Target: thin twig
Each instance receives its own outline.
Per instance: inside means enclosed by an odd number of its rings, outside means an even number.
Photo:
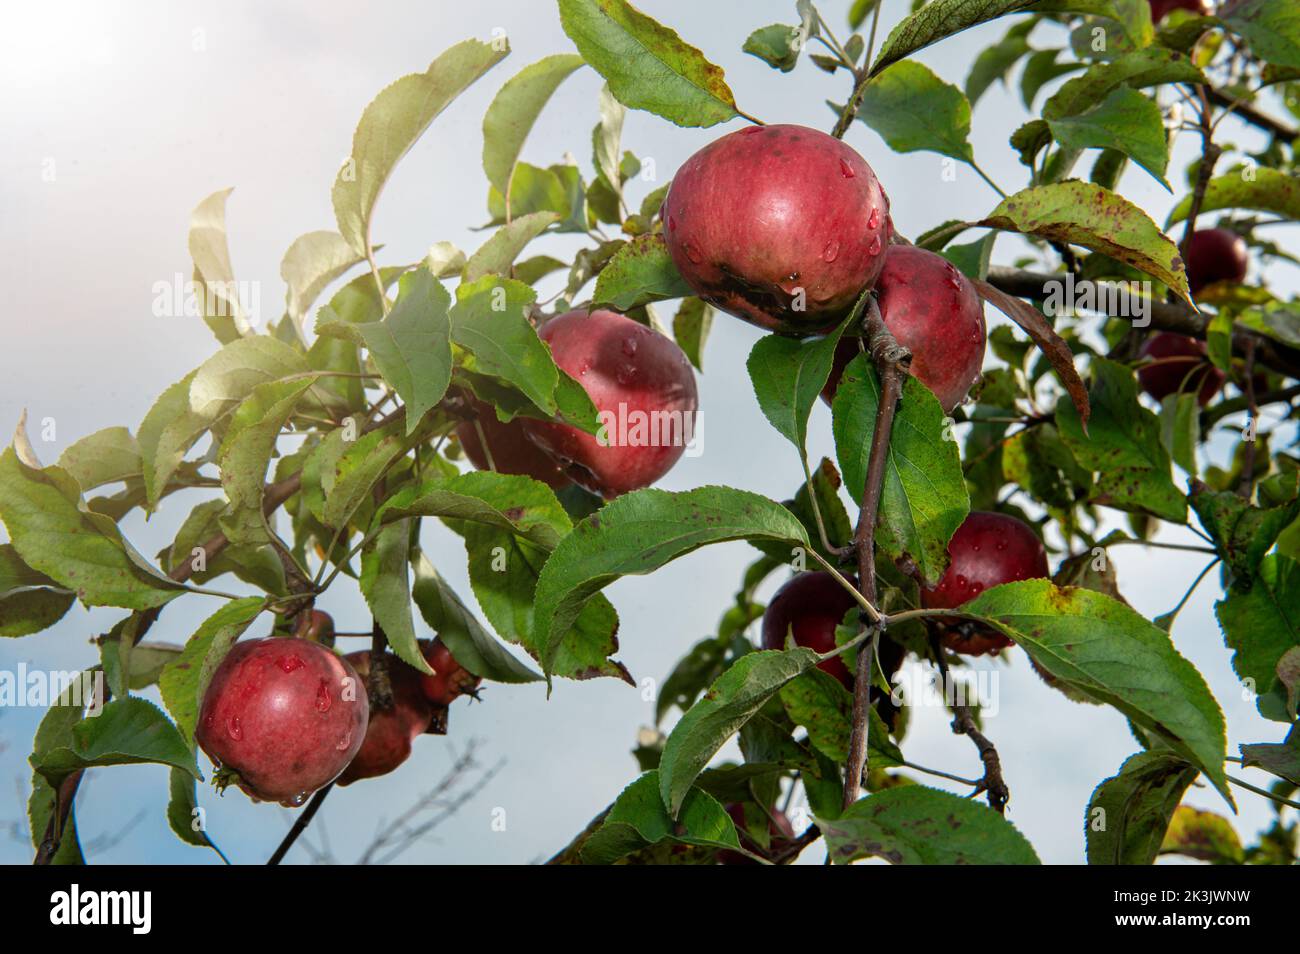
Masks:
[[[333,787],[335,783],[331,782],[315,794],[308,805],[299,816],[271,857],[267,860],[267,865],[278,865],[298,838],[308,826]]]
[[[953,708],[955,716],[951,727],[954,733],[967,735],[975,745],[984,766],[984,774],[972,795],[986,792],[989,805],[1001,815],[1011,795],[1002,776],[1000,760],[996,747],[977,727],[969,706],[954,700]],[[950,679],[949,668],[937,635],[931,634],[932,653],[939,670],[945,691]]]

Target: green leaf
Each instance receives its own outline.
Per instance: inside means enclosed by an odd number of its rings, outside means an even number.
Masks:
[[[666,741],[659,768],[659,792],[670,815],[677,818],[696,778],[718,751],[760,708],[789,682],[815,665],[818,660],[816,652],[800,647],[782,652],[765,650],[749,653],[737,660],[681,718]]]
[[[699,696],[724,670],[727,647],[724,641],[711,637],[697,643],[683,656],[679,659],[671,673],[661,683],[656,701],[655,726],[659,725],[671,707],[676,704],[684,713]]]
[[[847,326],[854,319],[851,315],[827,336],[803,340],[779,335],[768,335],[755,342],[746,364],[759,406],[773,427],[796,447],[803,459],[805,455],[808,417],[832,369],[835,350]]]
[[[1017,61],[1032,50],[1026,38],[1035,25],[1034,20],[1025,20],[1012,27],[1001,41],[986,48],[975,58],[964,87],[966,95],[972,107],[995,81],[1003,80]]]
[[[517,218],[499,229],[468,259],[462,277],[463,281],[472,283],[490,273],[509,276],[512,264],[526,246],[550,226],[561,219],[561,215],[553,211],[538,211]]]
[[[197,372],[192,372],[186,377],[167,388],[152,406],[138,429],[137,441],[141,455],[147,504],[151,510],[156,506],[171,476],[179,465],[185,454],[207,427],[207,422],[190,409],[189,391]]]
[[[1281,554],[1272,554],[1263,558],[1253,576],[1233,583],[1224,598],[1215,604],[1215,613],[1229,649],[1234,651],[1232,662],[1233,669],[1261,699],[1269,694],[1278,681],[1277,666],[1284,654],[1300,644],[1300,564]]]
[[[1265,167],[1251,168],[1248,175],[1245,171],[1214,178],[1208,183],[1201,211],[1207,213],[1225,209],[1241,209],[1274,213],[1290,220],[1300,220],[1300,180],[1278,170]],[[1166,223],[1167,227],[1185,220],[1190,210],[1190,195],[1180,202],[1171,213]]]
[[[1294,301],[1275,308],[1248,308],[1236,317],[1236,323],[1242,327],[1252,330],[1292,348],[1300,347],[1300,303]]]
[[[290,345],[268,336],[260,335],[238,340],[227,345],[198,368],[189,387],[189,408],[201,426],[191,440],[218,419],[231,413],[257,386],[289,377],[308,374],[311,370],[304,356]],[[142,423],[140,443],[143,452],[145,427]]]
[[[1240,0],[1236,3],[1228,5],[1221,11],[1221,20],[1237,33],[1246,39],[1255,55],[1277,66],[1300,68],[1300,10],[1295,4],[1270,0]]]
[[[1184,805],[1175,810],[1163,842],[1160,846],[1160,854],[1177,854],[1213,864],[1242,865],[1245,855],[1239,837],[1228,820],[1217,814],[1200,810]]]
[[[414,562],[414,576],[413,597],[425,621],[444,642],[459,664],[478,676],[491,681],[506,683],[524,683],[542,680],[542,676],[516,659],[483,627],[423,554],[418,553]]]
[[[780,688],[780,699],[792,723],[805,727],[811,745],[836,763],[847,763],[852,721],[853,696],[835,677],[819,669],[810,669]],[[891,738],[881,718],[873,705],[868,711],[868,763],[871,770],[903,764],[903,755]]]
[[[702,372],[702,357],[704,345],[711,329],[713,309],[700,298],[688,297],[683,299],[674,317],[672,326],[673,337],[696,369]]]
[[[1236,493],[1226,491],[1216,492],[1201,484],[1193,484],[1190,502],[1202,525],[1210,535],[1225,564],[1231,569],[1234,582],[1247,589],[1258,572],[1260,565],[1282,531],[1300,516],[1300,497],[1273,508],[1256,507]],[[1195,395],[1184,395],[1194,402]]]
[[[1021,89],[1022,101],[1028,110],[1033,111],[1035,98],[1044,85],[1062,76],[1085,68],[1085,64],[1070,62],[1056,62],[1062,50],[1050,49],[1037,51],[1028,57],[1021,78]]]
[[[513,170],[522,150],[524,142],[542,110],[560,84],[584,63],[577,54],[554,54],[527,66],[504,84],[488,108],[483,120],[483,166],[489,182],[504,195],[507,191]]]
[[[451,339],[473,355],[473,370],[505,380],[526,395],[540,409],[548,415],[556,414],[555,390],[558,384],[559,374],[548,347],[542,342],[526,316],[529,307],[536,299],[536,293],[527,285],[511,279],[488,275],[475,282],[459,284],[456,291],[456,302],[450,311]]]
[[[1155,34],[1148,0],[1040,0],[1032,6],[1032,11],[1038,13],[1073,13],[1101,17],[1114,21],[1133,46],[1144,47],[1151,45]]]
[[[365,259],[340,233],[328,230],[317,230],[298,236],[286,251],[280,264],[280,274],[287,287],[286,312],[300,332],[303,321],[323,289]]]
[[[98,715],[90,716],[72,726],[70,739],[67,744],[56,746],[32,756],[33,768],[55,787],[71,773],[81,769],[123,764],[160,763],[184,770],[196,778],[200,778],[193,753],[180,734],[157,706],[138,696],[109,701]]]
[[[1160,415],[1161,441],[1175,463],[1190,475],[1195,476],[1197,472],[1195,454],[1199,439],[1199,406],[1196,393],[1176,392],[1162,399],[1162,410]]]
[[[229,540],[237,545],[254,546],[271,542],[273,537],[263,505],[266,472],[281,432],[303,395],[312,385],[313,379],[295,380],[291,379],[260,385],[238,406],[218,453],[222,484],[230,504],[228,512],[221,517],[221,525]]]
[[[881,857],[894,864],[963,865],[1039,864],[1038,857],[1025,837],[1005,818],[980,803],[950,793],[918,785],[907,785],[875,793],[855,803],[837,819],[816,818],[834,863],[843,864],[869,857]]]
[[[391,311],[382,321],[363,324],[357,326],[381,375],[405,402],[407,435],[413,433],[425,414],[441,400],[450,382],[452,359],[450,346],[449,293],[427,268],[422,267],[403,276],[400,282],[398,298]]]
[[[780,24],[774,24],[754,30],[746,40],[742,48],[743,52],[756,56],[772,67],[788,73],[796,66],[805,38],[801,34],[799,27]]]
[[[856,117],[880,134],[890,148],[896,152],[931,151],[970,163],[974,157],[968,140],[971,120],[970,102],[960,89],[941,80],[927,67],[917,62],[907,61],[893,66],[879,75],[867,85]]]
[[[1242,745],[1240,749],[1244,767],[1259,767],[1300,787],[1300,729],[1293,726],[1284,743],[1259,743]]]
[[[682,298],[692,295],[692,290],[681,277],[668,252],[665,240],[661,232],[638,236],[620,248],[599,273],[593,297],[595,304],[607,304],[622,313],[640,305],[662,300]]]
[[[871,69],[871,75],[878,74],[891,64],[942,39],[956,34],[970,27],[1032,6],[1037,0],[930,0],[895,26],[882,46]]]
[[[1058,120],[1084,112],[1105,100],[1116,88],[1127,87],[1134,90],[1146,87],[1174,83],[1206,83],[1206,78],[1187,55],[1159,46],[1151,46],[1122,55],[1110,62],[1092,66],[1082,75],[1068,81],[1043,104],[1042,117],[1049,121]]]
[[[83,493],[101,486],[137,477],[143,473],[138,444],[125,427],[110,427],[96,432],[75,442],[60,455],[57,465],[69,473],[81,487]]]
[[[880,518],[875,539],[883,554],[894,560],[910,557],[922,579],[934,586],[948,564],[947,543],[968,514],[970,505],[958,449],[937,399],[916,378],[908,376],[893,424],[880,501]],[[859,355],[845,368],[833,402],[833,429],[837,455],[848,493],[854,501],[862,498],[880,394],[880,381],[867,356]]]
[[[187,244],[193,263],[193,278],[200,288],[199,301],[205,321],[223,345],[250,333],[247,317],[239,300],[228,248],[225,220],[226,201],[233,189],[225,189],[208,196],[192,212]]]
[[[75,600],[74,593],[60,587],[52,578],[26,565],[11,544],[0,544],[0,637],[20,637],[42,631],[52,625],[64,616]]]
[[[421,672],[433,674],[420,649],[415,631],[411,605],[411,588],[408,571],[410,561],[411,527],[409,519],[403,519],[383,526],[362,551],[360,588],[376,622],[383,630],[391,647],[398,657]]]
[[[88,606],[118,606],[136,610],[161,606],[181,593],[177,585],[155,569],[126,541],[111,518],[87,510],[75,480],[60,467],[35,468],[21,461],[13,446],[0,453],[0,512],[12,544],[24,563],[72,591]]]
[[[1057,588],[1048,580],[1034,579],[993,587],[963,606],[963,611],[992,622],[1028,653],[1038,667],[1080,693],[1114,707],[1203,771],[1231,805],[1232,799],[1222,770],[1226,744],[1223,714],[1197,669],[1176,651],[1168,634],[1124,604],[1096,591],[1078,588]]]
[[[327,527],[338,529],[345,528],[370,497],[377,482],[399,458],[410,450],[413,444],[427,436],[422,430],[408,438],[403,435],[400,422],[395,422],[367,433],[350,443],[342,440],[322,442],[315,457],[321,467],[320,482],[325,498],[318,517]],[[335,448],[344,451],[336,458],[332,452]]]
[[[1028,188],[1005,199],[981,225],[1036,236],[1048,240],[1083,246],[1131,265],[1163,282],[1191,304],[1185,268],[1176,245],[1164,235],[1145,212],[1120,196],[1093,184],[1073,180]]]
[[[72,728],[81,721],[90,693],[96,689],[85,681],[93,674],[87,671],[76,674],[72,682],[50,705],[37,728],[29,761],[36,762],[49,750],[72,744]],[[47,829],[58,804],[58,795],[55,787],[38,772],[34,772],[31,781],[32,788],[27,808],[33,848],[40,849]],[[59,847],[50,862],[55,865],[81,865],[85,863],[78,840],[75,805],[68,812]]]
[[[1130,157],[1168,190],[1173,192],[1165,176],[1169,159],[1169,142],[1160,108],[1152,99],[1130,88],[1118,87],[1093,109],[1064,118],[1049,121],[1049,126],[1057,141],[1066,148],[1082,150],[1089,148],[1113,149]]]
[[[725,83],[723,71],[670,30],[622,0],[558,0],[562,27],[584,58],[606,79],[614,96],[629,108],[648,110],[680,126],[708,127],[739,116],[732,92]]]
[[[205,831],[195,829],[197,801],[196,783],[194,778],[180,769],[172,768],[169,774],[169,797],[167,809],[167,816],[169,827],[183,842],[198,847],[210,847]]]
[[[1096,356],[1092,361],[1092,384],[1089,392],[1091,415],[1086,434],[1075,407],[1060,401],[1056,409],[1056,422],[1061,437],[1080,465],[1098,474],[1089,499],[1094,502],[1128,511],[1149,513],[1160,518],[1182,523],[1186,521],[1186,499],[1173,483],[1169,456],[1160,439],[1160,420],[1138,402],[1136,378],[1133,371],[1115,362]]]
[[[678,494],[649,488],[621,496],[581,523],[561,541],[547,561],[537,584],[534,635],[544,670],[548,670],[561,641],[587,600],[621,576],[646,574],[704,545],[738,539],[784,540],[803,548],[810,545],[803,527],[788,510],[760,495],[724,487],[704,487]]]
[[[351,155],[341,168],[332,190],[332,201],[340,232],[360,256],[371,254],[370,225],[375,203],[393,169],[435,119],[457,96],[509,53],[508,45],[468,40],[454,45],[434,60],[425,72],[406,75],[384,88],[365,109],[354,133]]]
[[[402,489],[387,500],[376,516],[376,524],[383,525],[410,517],[427,516],[482,524],[515,534],[550,551],[571,528],[570,521],[550,488],[531,478],[485,471],[465,474],[446,480],[427,482]]]
[[[265,600],[251,597],[229,602],[207,618],[187,641],[179,656],[165,666],[158,680],[160,690],[164,703],[185,740],[192,742],[203,697],[214,673],[230,649],[265,608]]]
[[[1154,862],[1174,811],[1187,789],[1198,775],[1197,769],[1182,758],[1166,750],[1139,752],[1125,761],[1118,774],[1101,782],[1090,797],[1086,821],[1087,860],[1090,865],[1148,865]]]
[[[666,811],[659,795],[659,772],[653,771],[644,774],[625,789],[608,811],[601,825],[584,843],[580,852],[584,864],[610,864],[639,849],[665,841],[692,845],[741,849],[734,824],[721,805],[711,796],[697,789],[691,790],[683,801],[681,810],[675,818]]]

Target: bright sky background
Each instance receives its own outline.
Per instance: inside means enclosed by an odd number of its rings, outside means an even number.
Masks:
[[[185,241],[191,207],[216,189],[235,186],[227,214],[236,277],[260,283],[263,320],[280,312],[279,258],[303,231],[335,227],[328,192],[363,108],[379,89],[461,39],[506,30],[514,52],[448,110],[404,161],[380,200],[374,233],[387,263],[413,262],[440,239],[472,251],[482,240],[487,184],[480,166],[481,116],[501,83],[530,62],[571,48],[551,3],[501,0],[356,3],[48,2],[11,6],[0,39],[0,284],[5,290],[0,388],[0,429],[11,429],[26,407],[38,455],[50,463],[74,440],[108,425],[137,426],[157,394],[215,351],[215,340],[198,320],[154,318],[152,285],[190,271]],[[355,860],[377,827],[438,781],[466,740],[478,739],[480,763],[504,767],[455,819],[402,859],[430,863],[522,863],[543,859],[565,844],[634,777],[636,731],[653,720],[653,693],[602,680],[559,683],[549,702],[542,687],[487,687],[482,705],[455,704],[450,738],[422,737],[411,760],[383,783],[365,782],[333,793],[317,820],[340,861]],[[1116,711],[1074,704],[1041,683],[1015,650],[1004,662],[980,662],[1000,676],[1000,711],[984,724],[1000,750],[1013,797],[1008,813],[1048,863],[1082,862],[1084,812],[1091,789],[1139,748]],[[683,461],[660,485],[671,490],[721,482],[786,499],[800,483],[798,459],[759,413],[743,364],[758,330],[720,315],[706,350],[700,398],[706,421],[704,455]],[[806,61],[784,76],[739,49],[752,28],[793,19],[793,0],[697,3],[645,0],[640,5],[723,65],[740,107],[766,120],[831,127],[826,98],[844,101],[848,79],[828,76]],[[620,657],[639,680],[662,679],[688,646],[712,631],[754,550],[739,543],[699,551],[650,578],[628,578],[607,590],[622,617]],[[215,854],[181,844],[165,826],[166,771],[144,765],[97,771],[83,788],[77,812],[83,841],[114,839],[139,812],[132,830],[90,860],[123,863],[215,863]],[[898,230],[911,236],[944,220],[984,216],[998,197],[968,169],[944,182],[939,156],[891,154],[868,128],[856,123],[847,138],[872,164],[888,189]],[[1226,712],[1230,744],[1280,740],[1282,727],[1260,719],[1234,679],[1212,611],[1218,583],[1211,576],[1187,605],[1174,630],[1175,643],[1206,677]],[[571,151],[590,177],[590,132],[597,119],[598,76],[588,68],[566,81],[532,133],[523,158],[547,166]],[[263,862],[290,823],[288,812],[199,786],[211,833],[236,862]],[[52,631],[0,644],[0,668],[80,669],[96,658],[86,639],[109,628],[121,611],[74,609]],[[0,831],[0,861],[30,861],[26,832],[27,754],[39,711],[0,709],[0,822],[17,826],[14,840]],[[1148,617],[1169,610],[1204,564],[1199,554],[1120,548],[1114,551],[1123,593]],[[1009,192],[1024,186],[1026,177],[1005,139],[1024,119],[1019,94],[996,87],[977,105],[972,143],[982,166]],[[654,162],[659,180],[633,186],[636,199],[665,180],[690,155],[726,129],[682,130],[646,113],[629,114],[623,146]],[[967,775],[979,774],[973,746],[949,733],[942,710],[914,710],[905,750],[912,761]],[[946,80],[962,85],[975,54],[1011,26],[1011,18],[945,42],[920,56]],[[156,554],[200,495],[177,493],[154,521],[132,516],[123,527],[141,551]],[[150,638],[182,643],[217,603],[189,597],[168,607]],[[370,618],[356,589],[343,579],[320,602],[344,631],[368,628]],[[459,538],[430,525],[425,549],[469,599]],[[1171,198],[1142,170],[1129,171],[1120,190],[1161,219]],[[1238,828],[1246,840],[1272,816],[1264,801],[1239,792]],[[828,411],[814,409],[809,451],[833,456]],[[824,0],[822,10],[844,40],[847,0]],[[1219,795],[1201,787],[1187,801],[1203,809],[1227,810]],[[1064,31],[1041,26],[1032,39],[1038,47],[1062,46]],[[1193,143],[1181,139],[1169,177],[1177,181]],[[1270,280],[1294,293],[1298,272],[1283,265]],[[881,33],[903,13],[904,0],[886,0]],[[539,242],[535,250],[573,250],[573,238]],[[1006,263],[1019,251],[1003,239],[994,258]],[[1258,146],[1254,132],[1234,126],[1234,141]],[[45,418],[55,424],[54,440],[39,440]]]

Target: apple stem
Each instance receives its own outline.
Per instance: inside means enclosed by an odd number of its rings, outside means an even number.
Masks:
[[[859,516],[854,538],[857,555],[860,592],[867,604],[874,606],[877,601],[874,539],[894,417],[911,360],[911,353],[899,344],[885,324],[874,296],[868,296],[865,335],[867,350],[881,379],[881,394],[873,431]],[[843,793],[843,807],[847,808],[857,800],[867,763],[868,718],[872,702],[872,679],[878,641],[887,621],[883,617],[869,622],[872,634],[857,653],[852,724]]]

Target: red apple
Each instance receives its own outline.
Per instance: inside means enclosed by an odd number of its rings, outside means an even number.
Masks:
[[[770,859],[789,846],[795,838],[793,826],[786,815],[778,809],[773,808],[768,827],[770,840],[768,847],[765,851],[749,833],[745,819],[745,805],[741,803],[731,803],[725,806],[725,810],[735,825],[740,843],[748,852]],[[735,851],[722,850],[717,853],[717,862],[722,865],[759,865],[757,861]],[[759,807],[753,806],[752,811],[761,811]]]
[[[367,731],[368,705],[365,684],[349,662],[316,642],[291,638],[262,638],[237,642],[216,670],[202,700],[196,731],[196,741],[217,766],[238,773],[238,786],[255,799],[280,802],[289,807],[300,806],[310,794],[335,779],[359,751]]]
[[[1188,245],[1186,263],[1189,285],[1194,294],[1211,285],[1220,282],[1241,283],[1246,277],[1249,263],[1247,243],[1239,234],[1222,228],[1196,229]]]
[[[921,601],[925,608],[950,609],[959,607],[990,587],[1031,578],[1046,578],[1050,573],[1043,543],[1030,527],[1014,517],[997,513],[975,511],[970,513],[949,542],[950,563],[936,587],[921,589]],[[999,632],[979,628],[973,623],[954,618],[942,621],[944,645],[957,652],[973,655],[993,654],[1013,642]]]
[[[476,419],[463,422],[456,428],[456,435],[470,462],[479,470],[491,470],[494,463],[496,472],[528,476],[541,481],[558,490],[571,483],[558,464],[527,437],[522,418],[516,418],[507,423],[501,423],[491,405],[475,400],[471,404]],[[479,436],[480,427],[491,455],[490,461]]]
[[[460,665],[439,637],[431,641],[421,641],[422,652],[426,661],[434,671],[433,675],[418,673],[420,685],[424,695],[433,705],[446,707],[463,694],[473,695],[481,682],[480,678]]]
[[[820,131],[796,125],[750,126],[718,139],[692,156],[676,173],[661,212],[667,246],[680,274],[699,296],[723,310],[766,329],[798,335],[828,331],[879,274],[892,233],[888,201],[871,167],[850,146]]]
[[[1149,0],[1151,15],[1153,23],[1158,23],[1167,15],[1175,9],[1183,9],[1199,15],[1209,15],[1211,11],[1208,0]]]
[[[668,472],[682,455],[694,428],[698,402],[696,382],[687,357],[673,341],[636,321],[611,311],[600,309],[590,312],[575,310],[550,319],[539,330],[540,337],[549,344],[556,364],[583,386],[601,415],[602,433],[599,437],[557,421],[521,419],[528,437],[557,460],[571,480],[608,499],[652,484]]]
[[[328,646],[332,646],[334,642],[335,628],[332,617],[324,611],[312,609],[305,620],[298,622],[301,628],[300,637]]]
[[[887,250],[884,268],[876,285],[881,317],[898,341],[912,352],[911,373],[935,394],[946,413],[950,413],[966,396],[979,377],[985,353],[986,335],[982,303],[971,281],[944,257],[917,247],[894,245]],[[857,338],[845,338],[838,344],[830,377],[821,395],[830,404],[845,366],[861,351]]]
[[[347,785],[357,780],[389,774],[410,757],[413,740],[426,731],[433,717],[432,706],[422,690],[422,674],[391,654],[386,658],[393,700],[392,709],[371,711],[363,743],[338,780],[340,785]],[[347,654],[346,658],[363,681],[369,677],[371,653],[367,649]]]
[[[858,605],[852,595],[829,573],[818,571],[801,573],[784,584],[770,600],[762,619],[761,630],[762,644],[765,649],[785,649],[787,632],[792,631],[795,644],[822,653],[836,649],[835,630],[849,609]],[[838,679],[847,688],[852,688],[853,678],[842,658],[838,656],[818,664],[819,668]]]
[[[1208,361],[1204,343],[1188,336],[1170,332],[1159,332],[1147,338],[1139,352],[1139,358],[1149,359],[1150,363],[1138,369],[1138,381],[1145,392],[1158,401],[1171,394],[1181,391],[1198,391],[1198,403],[1205,407],[1225,382],[1225,374]]]

